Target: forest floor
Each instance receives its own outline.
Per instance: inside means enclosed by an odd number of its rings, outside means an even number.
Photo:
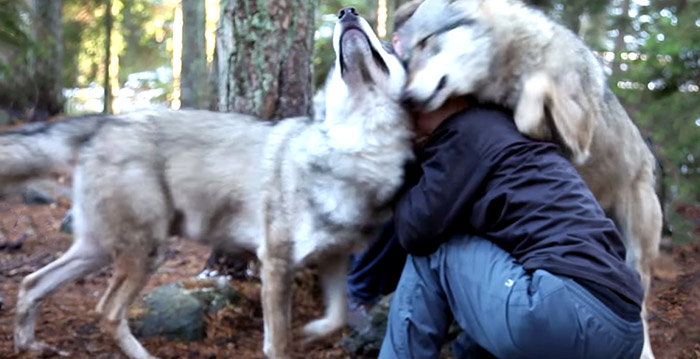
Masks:
[[[14,354],[12,347],[12,324],[18,286],[22,278],[61,255],[70,245],[70,237],[59,232],[61,221],[70,204],[63,198],[58,204],[33,206],[23,205],[21,196],[17,195],[0,200],[0,242],[23,240],[23,245],[17,249],[0,248],[0,294],[4,299],[4,307],[0,312],[0,359],[16,359],[28,357]],[[674,247],[670,253],[664,253],[657,266],[649,302],[650,322],[653,347],[658,359],[700,359],[700,240],[692,243]],[[37,325],[37,337],[71,354],[67,357],[77,359],[113,359],[124,358],[110,339],[100,333],[98,316],[94,313],[94,308],[107,283],[111,269],[106,269],[67,286],[52,295],[43,306]],[[224,309],[217,317],[209,319],[207,338],[199,342],[186,343],[157,338],[140,339],[150,352],[162,359],[191,358],[213,359],[220,358],[262,358],[262,321],[258,281],[233,281],[233,285],[245,295],[244,304],[235,309]],[[150,280],[148,288],[194,276],[200,272],[209,254],[209,249],[180,239],[172,247],[171,255]],[[297,338],[302,324],[320,315],[323,302],[313,281],[297,280],[295,286],[293,327]],[[304,348],[293,343],[294,358],[305,359],[350,357],[338,344],[342,334],[337,334],[326,343]]]

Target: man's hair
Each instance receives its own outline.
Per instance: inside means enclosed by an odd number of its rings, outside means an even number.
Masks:
[[[424,0],[412,0],[402,5],[395,11],[394,16],[394,31],[397,31],[413,14],[417,8]]]

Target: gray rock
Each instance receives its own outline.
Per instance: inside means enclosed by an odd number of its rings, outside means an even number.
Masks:
[[[187,341],[199,340],[203,338],[205,333],[205,325],[202,305],[195,297],[184,291],[179,282],[174,282],[157,288],[148,294],[145,300],[146,309],[142,317],[136,319],[133,324],[134,331],[137,335],[146,337],[151,336],[164,336],[170,339],[177,339]]]
[[[352,357],[361,358],[377,358],[386,331],[388,314],[392,295],[387,295],[370,310],[368,323],[364,326],[357,329],[353,329],[350,333],[341,340],[341,346],[348,350]]]
[[[153,336],[162,336],[172,339],[187,341],[196,341],[204,338],[206,331],[205,315],[215,313],[228,305],[239,303],[241,296],[224,278],[214,278],[212,279],[195,279],[186,281],[169,283],[156,288],[145,295],[142,306],[138,306],[130,312],[131,327],[136,335],[144,337]]]
[[[0,125],[5,126],[10,125],[13,123],[13,119],[12,117],[7,111],[3,110],[0,109]]]
[[[357,329],[351,329],[350,334],[346,335],[341,341],[341,346],[348,350],[352,358],[377,358],[386,332],[389,307],[393,295],[391,294],[385,297],[370,310],[368,323],[364,326]],[[452,344],[462,330],[454,323],[450,328],[440,355],[439,359],[469,359],[484,358],[481,356],[476,356],[471,353],[478,353],[472,350],[460,350],[460,355],[454,355]]]
[[[208,279],[198,279],[199,282],[212,282],[214,286],[203,287],[196,290],[191,290],[190,294],[199,300],[203,305],[205,313],[210,314],[214,314],[218,312],[228,305],[236,305],[240,303],[241,297],[237,290],[227,283],[229,282],[223,278],[219,277],[220,278]]]
[[[24,203],[28,205],[44,205],[53,203],[57,202],[56,198],[55,198],[49,193],[45,190],[35,185],[30,184],[24,189],[23,195]]]

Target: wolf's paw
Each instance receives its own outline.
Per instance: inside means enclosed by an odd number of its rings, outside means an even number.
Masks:
[[[572,151],[571,160],[574,164],[575,165],[580,166],[578,165],[583,165],[590,157],[590,152],[587,150],[583,150],[581,151]],[[654,358],[649,358],[652,359]]]
[[[648,338],[646,338],[643,348],[642,355],[641,353],[640,359],[655,359],[650,343]]]
[[[265,347],[263,350],[265,357],[265,358],[272,359],[291,359],[287,354],[283,354],[277,353],[273,350],[271,348]]]
[[[546,126],[545,119],[541,117],[533,110],[524,109],[518,108],[514,118],[516,126],[519,132],[531,138],[541,140],[549,140],[550,134]]]
[[[304,339],[305,344],[311,343],[327,337],[332,334],[340,330],[344,327],[344,323],[340,321],[329,318],[323,318],[314,320],[305,325],[303,329]]]
[[[514,118],[516,126],[519,132],[532,138],[543,140],[549,139],[549,129],[546,122],[545,110],[547,99],[550,95],[551,91],[551,81],[545,73],[539,72],[528,78],[524,84],[519,100],[515,109]]]
[[[46,357],[53,357],[57,356],[62,357],[70,357],[70,352],[66,351],[62,351],[55,347],[40,341],[35,341],[30,343],[20,343],[15,345],[15,349],[16,353],[30,353],[36,356],[41,358]]]

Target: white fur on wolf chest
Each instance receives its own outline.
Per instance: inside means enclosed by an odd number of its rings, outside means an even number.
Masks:
[[[313,259],[314,255],[324,251],[324,248],[331,248],[346,245],[347,237],[337,231],[339,226],[345,228],[355,228],[366,222],[365,216],[368,194],[361,191],[356,186],[339,177],[325,165],[334,157],[328,147],[328,143],[321,139],[317,130],[313,129],[291,142],[288,161],[296,165],[287,166],[287,170],[296,173],[284,173],[285,179],[294,178],[296,183],[287,183],[298,196],[294,196],[290,221],[293,247],[293,261],[299,265]],[[336,163],[342,167],[342,160],[337,159]],[[325,164],[320,166],[319,159]]]
[[[308,260],[310,255],[335,247],[343,247],[350,251],[364,245],[367,238],[363,232],[377,225],[385,215],[386,205],[401,184],[403,167],[408,151],[402,149],[403,136],[394,134],[382,139],[377,139],[382,133],[361,131],[353,126],[347,126],[346,131],[309,131],[304,138],[294,142],[292,146],[300,146],[295,159],[304,170],[300,175],[299,191],[305,194],[300,199],[305,202],[297,205],[306,207],[307,211],[301,211],[303,218],[297,218],[298,225],[294,231],[294,259],[297,264]],[[400,129],[393,129],[400,133]]]
[[[304,262],[312,253],[321,252],[325,249],[339,246],[351,250],[365,245],[368,238],[365,232],[380,223],[386,216],[386,206],[401,185],[403,177],[403,166],[410,153],[408,130],[394,127],[386,134],[382,128],[374,128],[370,131],[364,130],[357,123],[344,126],[332,126],[332,130],[323,127],[318,131],[309,131],[305,139],[296,143],[300,146],[298,161],[306,165],[300,185],[309,210],[305,212],[306,218],[297,222],[302,224],[295,232],[294,258],[297,263]]]

